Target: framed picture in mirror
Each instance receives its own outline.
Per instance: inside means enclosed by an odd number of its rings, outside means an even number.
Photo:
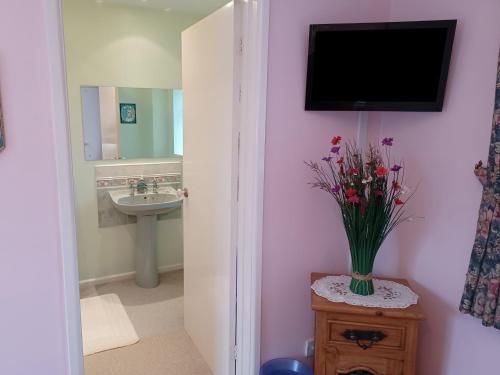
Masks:
[[[120,103],[120,111],[121,123],[124,124],[135,124],[137,123],[136,112],[136,104],[128,103]]]

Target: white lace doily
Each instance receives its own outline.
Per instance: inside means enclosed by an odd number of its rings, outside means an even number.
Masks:
[[[370,307],[393,308],[406,308],[418,302],[418,295],[414,293],[411,289],[404,285],[392,281],[373,279],[375,294],[368,296],[362,296],[352,293],[349,288],[351,280],[351,276],[328,276],[314,282],[311,287],[316,294],[333,302],[343,302],[352,305]]]

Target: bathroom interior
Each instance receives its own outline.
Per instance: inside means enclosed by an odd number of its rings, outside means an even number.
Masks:
[[[85,375],[112,374],[212,374],[210,367],[184,328],[184,253],[183,202],[189,194],[183,183],[184,118],[182,72],[182,33],[211,14],[232,5],[228,0],[181,1],[171,0],[62,0],[62,6],[64,28],[76,215],[84,364]]]

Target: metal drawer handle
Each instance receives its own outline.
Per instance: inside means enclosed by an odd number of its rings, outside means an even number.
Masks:
[[[351,341],[356,342],[358,346],[364,350],[371,348],[373,344],[381,341],[387,337],[383,332],[377,331],[368,331],[350,330],[346,330],[342,335],[345,339]]]

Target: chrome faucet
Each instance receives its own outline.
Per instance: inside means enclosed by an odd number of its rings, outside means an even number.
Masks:
[[[135,186],[132,180],[131,180],[129,184],[130,194],[130,196],[134,196],[135,194]]]
[[[153,183],[153,193],[156,193],[154,194],[158,193],[158,183],[156,178],[154,178]]]
[[[143,194],[148,192],[148,186],[144,179],[145,178],[141,178],[137,183],[136,189],[139,194]]]

